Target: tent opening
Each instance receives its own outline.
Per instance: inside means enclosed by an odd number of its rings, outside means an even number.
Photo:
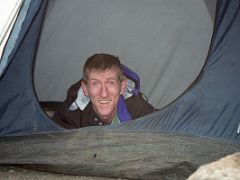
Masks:
[[[167,105],[181,95],[189,87],[199,74],[205,62],[208,51],[213,29],[213,20],[215,9],[216,1],[210,3],[207,1],[195,1],[189,0],[182,2],[171,0],[166,2],[157,0],[130,2],[126,0],[117,2],[119,1],[106,0],[101,2],[97,1],[74,0],[67,2],[63,0],[57,1],[49,1],[45,19],[42,30],[40,42],[35,65],[34,80],[36,90],[39,101],[63,101],[66,97],[67,89],[82,77],[82,68],[85,61],[88,57],[96,53],[109,53],[118,56],[122,62],[139,75],[141,79],[141,90],[147,97],[150,103],[159,109]]]

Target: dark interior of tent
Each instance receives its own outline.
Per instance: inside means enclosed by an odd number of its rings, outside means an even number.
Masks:
[[[13,25],[1,56],[0,69],[0,165],[16,165],[37,170],[74,175],[96,176],[135,179],[185,179],[200,166],[240,150],[240,78],[239,74],[240,70],[240,35],[240,0],[167,1],[161,0],[140,1],[94,0],[74,0],[70,1],[58,0],[22,0]],[[54,123],[51,118],[57,105],[65,100],[68,88],[82,78],[82,70],[85,60],[94,53],[107,53],[117,55],[122,63],[126,65],[141,77],[141,90],[151,104],[155,106],[157,110],[150,114],[128,122],[116,125],[97,127],[86,127],[78,129],[67,130]]]

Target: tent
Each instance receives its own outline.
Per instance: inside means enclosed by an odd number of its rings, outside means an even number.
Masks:
[[[240,78],[238,74],[240,66],[238,49],[239,45],[240,14],[239,9],[240,5],[238,0],[217,0],[216,15],[212,12],[208,1],[186,1],[187,3],[157,0],[136,2],[107,0],[101,1],[66,1],[24,0],[17,18],[7,42],[1,59],[0,100],[0,164],[6,165],[15,164],[42,170],[77,175],[89,175],[138,179],[158,179],[159,177],[184,179],[200,165],[214,160],[231,153],[239,151],[240,133],[239,87]],[[142,82],[142,88],[149,98],[160,110],[146,116],[133,121],[115,126],[103,127],[89,127],[76,130],[65,130],[56,125],[42,109],[39,102],[48,100],[55,101],[64,97],[64,93],[50,85],[55,81],[48,79],[45,75],[51,74],[40,70],[60,64],[64,64],[56,78],[61,78],[70,73],[62,70],[68,68],[73,72],[78,72],[78,67],[73,62],[79,62],[80,55],[72,52],[77,51],[82,52],[82,58],[96,51],[116,52],[125,63],[135,70],[140,69],[140,75],[144,71],[151,72]],[[181,75],[177,72],[178,66],[181,71],[193,72],[189,78],[183,78],[183,85],[176,89],[181,82]],[[65,84],[65,89],[82,75],[79,71],[67,85],[64,81],[56,80],[60,84]],[[199,16],[198,8],[192,9],[194,3],[206,9],[207,15]],[[165,23],[158,25],[158,17],[164,22],[170,20],[164,15],[169,15],[173,20],[168,27]],[[214,30],[211,38],[211,28],[204,23],[211,23],[214,19]],[[157,13],[158,8],[172,6],[174,10],[164,9]],[[70,56],[74,59],[71,66],[65,63]],[[207,40],[211,45],[200,46],[199,42]],[[183,29],[188,25],[194,23],[194,27],[199,24],[197,28]],[[33,78],[33,66],[36,70],[34,74],[42,76]],[[195,17],[202,17],[195,22],[190,20]],[[176,19],[182,12],[188,23],[180,16]],[[178,59],[186,60],[184,64],[179,63]],[[165,90],[158,89],[162,82]],[[81,27],[74,31],[71,27]],[[167,94],[174,91],[173,97]],[[170,74],[176,72],[174,79]],[[69,12],[73,20],[68,19]],[[166,59],[159,64],[159,59]],[[74,12],[82,12],[81,16]],[[198,59],[197,63],[190,63]],[[144,11],[143,15],[137,14]],[[48,89],[44,94],[43,89]],[[51,73],[57,74],[57,70]],[[163,75],[166,79],[160,79]]]

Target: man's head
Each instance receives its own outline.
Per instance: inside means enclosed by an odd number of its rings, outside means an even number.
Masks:
[[[124,93],[126,85],[126,80],[121,70],[120,60],[116,57],[112,55],[106,54],[95,54],[87,59],[83,69],[83,76],[82,87],[85,95],[89,97],[92,103],[92,106],[95,111],[102,120],[107,123],[111,123],[111,122],[115,115],[117,111],[117,105],[120,95]]]

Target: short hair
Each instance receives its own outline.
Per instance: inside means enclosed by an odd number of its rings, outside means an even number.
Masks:
[[[86,83],[88,82],[89,74],[92,70],[103,71],[110,69],[115,69],[118,71],[118,75],[120,82],[124,80],[125,78],[125,76],[123,74],[120,61],[119,58],[110,54],[106,54],[103,53],[99,54],[95,54],[89,57],[86,61],[83,68],[83,79]]]

